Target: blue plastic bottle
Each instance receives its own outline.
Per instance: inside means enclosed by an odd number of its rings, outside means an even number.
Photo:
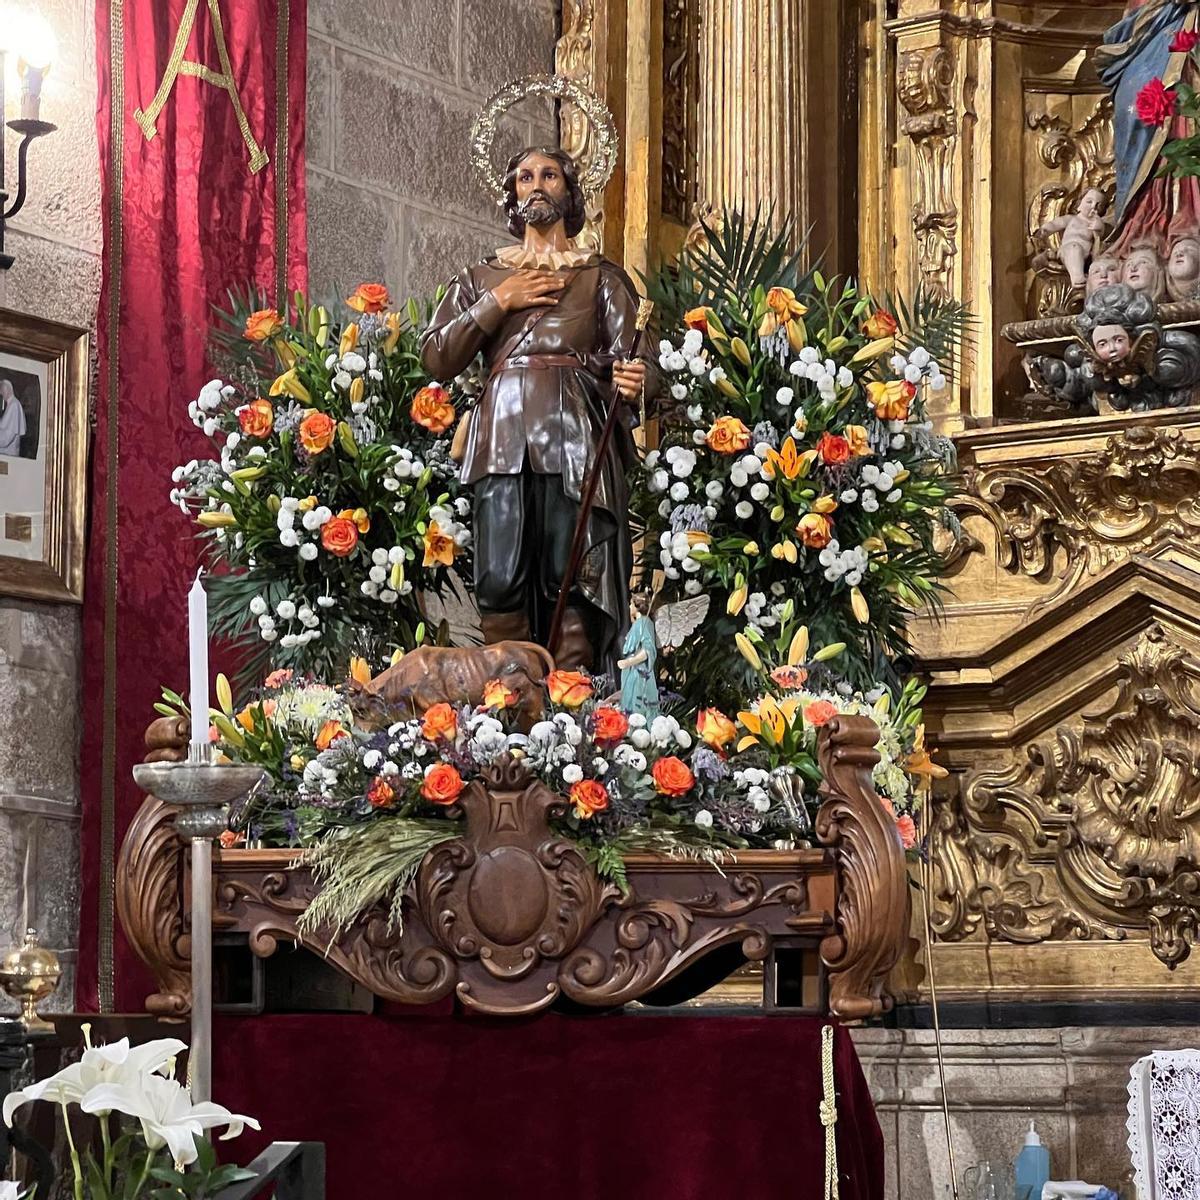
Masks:
[[[1041,1200],[1043,1188],[1050,1177],[1050,1157],[1048,1149],[1043,1143],[1035,1128],[1035,1124],[1031,1120],[1024,1144],[1014,1163],[1016,1200]]]

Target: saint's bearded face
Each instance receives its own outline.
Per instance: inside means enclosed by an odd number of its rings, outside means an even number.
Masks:
[[[554,159],[538,154],[531,154],[519,164],[516,174],[516,188],[519,214],[527,224],[535,228],[544,228],[552,226],[564,217],[569,194],[567,184],[559,164]]]

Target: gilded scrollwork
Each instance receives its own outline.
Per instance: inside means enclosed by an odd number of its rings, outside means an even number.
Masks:
[[[597,71],[595,34],[596,16],[596,0],[563,0],[561,18],[561,34],[556,46],[555,73],[602,97],[602,87],[596,86],[604,73]],[[592,127],[584,113],[572,103],[563,102],[560,114],[560,145],[581,165],[589,161],[592,153]],[[579,245],[591,249],[601,250],[603,238],[603,195],[594,195],[587,198],[587,220],[576,240]]]
[[[697,198],[696,156],[699,91],[699,0],[663,0],[662,213],[686,226],[690,223]]]
[[[1035,608],[1040,608],[1075,588],[1080,582],[1137,553],[1147,553],[1170,539],[1190,540],[1200,537],[1200,446],[1175,428],[1133,427],[1109,438],[1102,452],[1055,460],[1044,466],[1023,464],[967,469],[962,493],[952,504],[960,520],[974,513],[986,519],[996,532],[998,563],[1006,571],[1055,582]]]
[[[958,212],[954,199],[953,165],[957,133],[953,98],[954,60],[946,46],[901,52],[897,68],[897,95],[907,115],[901,119],[900,130],[912,141],[915,155],[914,168],[912,218],[921,281],[927,293],[943,300],[952,298],[952,268],[957,249]]]
[[[1027,747],[1024,761],[1005,769],[978,771],[965,782],[960,798],[943,805],[934,824],[935,929],[942,940],[969,938],[982,924],[991,937],[1022,944],[1066,937],[1122,939],[1132,930],[1147,931],[1152,951],[1170,967],[1187,958],[1200,930],[1200,661],[1154,625],[1119,657],[1117,682],[1104,705]]]

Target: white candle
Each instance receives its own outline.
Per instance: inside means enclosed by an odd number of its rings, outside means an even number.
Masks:
[[[20,94],[20,111],[21,119],[34,121],[39,119],[40,111],[40,100],[44,76],[45,68],[22,62],[20,68],[22,86]]]
[[[208,631],[207,597],[202,581],[202,571],[198,573],[188,596],[190,683],[189,702],[192,716],[191,725],[191,741],[193,748],[193,758],[202,758],[207,754],[209,722]]]

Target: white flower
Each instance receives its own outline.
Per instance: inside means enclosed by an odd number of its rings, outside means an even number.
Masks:
[[[789,406],[793,400],[795,395],[793,388],[786,386],[779,388],[776,393],[776,402],[782,406]]]
[[[675,351],[665,357],[664,369],[671,371],[681,371],[687,367],[687,360],[683,354],[679,351]]]
[[[736,487],[741,488],[747,486],[749,479],[747,473],[739,465],[735,465],[730,472],[730,482]]]
[[[761,502],[766,500],[770,494],[770,488],[766,483],[758,482],[751,487],[750,492],[752,499]]]
[[[251,613],[257,616],[263,615],[267,610],[267,605],[265,600],[260,596],[256,596],[249,602],[249,609]]]
[[[658,715],[652,721],[650,727],[650,735],[655,744],[664,747],[670,745],[680,728],[678,721],[672,717],[664,715]]]
[[[906,439],[904,434],[896,434],[891,437],[890,442],[890,447],[895,450],[903,449],[906,443]]]
[[[629,736],[631,744],[639,750],[644,750],[649,747],[651,740],[651,734],[646,728],[633,728]]]
[[[329,608],[334,606],[335,602],[334,598],[329,595],[320,595],[316,601],[317,605],[322,608]]]
[[[940,371],[930,374],[928,382],[932,391],[937,392],[941,391],[948,385],[945,377]]]
[[[684,584],[684,591],[686,595],[691,596],[697,595],[703,590],[703,586],[699,580],[693,579],[687,579]]]
[[[904,368],[904,379],[908,382],[914,384],[919,383],[923,375],[922,369],[911,363]]]
[[[862,479],[864,483],[874,486],[878,482],[881,473],[879,467],[873,464],[868,464],[862,468]]]
[[[104,1086],[138,1085],[141,1081],[167,1066],[170,1061],[186,1049],[186,1044],[176,1039],[157,1039],[135,1047],[131,1046],[128,1038],[122,1038],[116,1043],[86,1048],[79,1062],[72,1064],[46,1079],[10,1093],[4,1098],[2,1115],[5,1125],[11,1127],[13,1115],[17,1108],[30,1101],[43,1100],[62,1105],[81,1102]],[[112,1111],[112,1107],[101,1104],[85,1110],[95,1113]]]
[[[666,490],[670,484],[670,477],[665,469],[660,468],[654,470],[648,482],[648,487],[651,492],[662,492]]]
[[[836,378],[837,386],[843,388],[849,387],[854,381],[854,374],[848,367],[843,366],[838,369]]]
[[[908,356],[908,363],[922,371],[931,361],[931,357],[928,351],[923,347],[918,346],[911,351]]]
[[[360,373],[366,370],[367,365],[366,360],[359,354],[352,351],[342,356],[341,364],[344,369],[350,371]]]
[[[848,504],[854,503],[858,498],[858,493],[856,489],[851,488],[843,490],[840,494],[839,499],[841,503]]]
[[[695,823],[698,827],[706,829],[711,828],[715,822],[712,813],[706,809],[700,809],[695,816]]]
[[[735,507],[735,512],[738,517],[742,519],[747,519],[754,515],[754,505],[748,501],[742,500]]]
[[[679,502],[686,500],[691,491],[685,482],[680,481],[673,484],[670,489],[669,494],[672,500]]]
[[[298,533],[293,529],[282,529],[279,535],[279,541],[284,547],[294,548],[299,545],[300,538]]]
[[[296,616],[296,605],[290,600],[285,599],[279,602],[276,606],[276,613],[281,619],[290,620]]]
[[[371,559],[372,563],[376,565],[383,566],[387,564],[389,560],[388,552],[382,548],[377,548],[372,552]]]
[[[224,1140],[240,1135],[246,1125],[258,1130],[261,1126],[253,1118],[234,1114],[224,1107],[208,1101],[193,1104],[187,1089],[174,1080],[151,1074],[129,1083],[100,1085],[87,1096],[81,1105],[83,1111],[94,1113],[118,1111],[139,1119],[148,1150],[157,1150],[166,1146],[177,1164],[186,1165],[197,1158],[196,1140],[212,1127],[225,1126]]]
[[[820,360],[820,355],[818,350],[812,346],[804,346],[799,353],[799,361],[806,365],[817,364]]]
[[[888,503],[896,503],[901,499],[902,491],[900,488],[895,488],[888,492],[885,498]]]
[[[318,550],[315,543],[307,542],[300,546],[298,551],[300,558],[306,561],[312,561],[316,559],[318,555]]]
[[[726,374],[723,368],[715,367],[709,372],[710,383],[717,384],[726,379]]]
[[[864,492],[862,496],[862,507],[865,512],[872,513],[877,512],[879,507],[878,495],[874,492]]]
[[[684,336],[683,347],[684,352],[694,355],[701,350],[703,343],[703,335],[699,329],[688,329]]]
[[[688,396],[688,389],[686,385],[682,383],[673,383],[670,389],[672,397],[677,401],[682,401]]]
[[[571,762],[564,766],[562,773],[563,781],[569,784],[573,784],[582,780],[583,776],[582,768],[576,763]]]
[[[701,357],[697,356],[690,359],[688,363],[688,367],[692,375],[698,377],[705,374],[707,367],[706,361]]]
[[[660,356],[668,356],[674,352],[675,348],[672,342],[667,339],[661,339],[659,345],[659,352]]]

